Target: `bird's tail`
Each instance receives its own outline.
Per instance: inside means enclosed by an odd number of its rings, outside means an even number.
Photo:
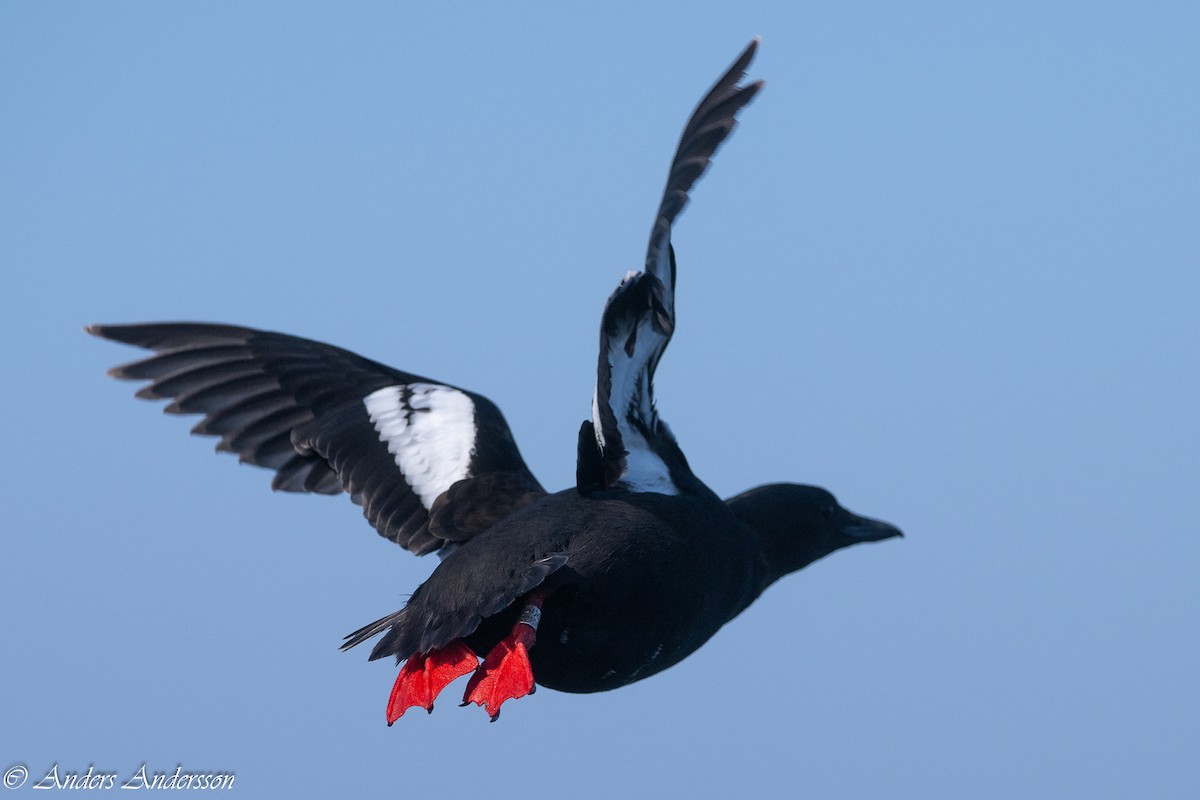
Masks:
[[[339,649],[344,651],[354,647],[381,633],[396,624],[404,614],[404,608],[377,620],[347,635],[343,644]],[[373,660],[381,656],[373,653],[371,659]]]

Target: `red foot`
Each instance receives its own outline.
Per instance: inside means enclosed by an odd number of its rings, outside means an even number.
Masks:
[[[501,706],[506,700],[519,698],[536,691],[528,651],[533,647],[544,594],[537,592],[527,597],[521,620],[514,627],[510,635],[498,643],[487,655],[467,684],[463,705],[474,703],[485,708],[493,722],[498,718]]]
[[[534,692],[534,683],[532,669],[528,655],[528,648],[533,644],[534,630],[526,624],[519,623],[513,633],[493,648],[467,684],[464,703],[475,703],[485,708],[494,722],[498,718],[501,704],[508,699],[516,699]]]
[[[432,713],[434,699],[445,686],[457,678],[474,670],[479,662],[475,653],[460,640],[456,640],[446,647],[426,654],[415,654],[409,657],[398,674],[387,705],[387,723],[390,727],[409,707],[420,706]]]

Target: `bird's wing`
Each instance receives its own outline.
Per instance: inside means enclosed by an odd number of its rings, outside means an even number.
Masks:
[[[382,365],[340,348],[301,338],[242,327],[197,323],[154,323],[129,325],[92,325],[88,333],[154,351],[152,357],[109,370],[114,378],[151,381],[136,393],[146,399],[172,399],[165,412],[204,415],[192,433],[221,437],[216,450],[239,454],[239,460],[275,471],[272,489],[329,494],[347,491],[379,534],[420,555],[469,538],[545,492],[526,466],[500,410],[485,397]]]
[[[606,304],[601,325],[599,361],[591,427],[598,450],[580,457],[580,482],[587,476],[603,487],[621,485],[637,491],[677,493],[669,468],[652,445],[656,440],[674,443],[655,411],[652,382],[655,368],[674,331],[675,258],[671,245],[672,225],[689,200],[689,190],[706,169],[714,153],[736,125],[735,116],[760,91],[762,80],[741,87],[739,83],[759,44],[756,38],[705,96],[689,120],[679,142],[651,234],[644,271],[628,273]]]

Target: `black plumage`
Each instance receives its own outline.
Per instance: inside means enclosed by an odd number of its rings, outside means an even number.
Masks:
[[[373,426],[363,404],[363,398],[380,389],[417,384],[445,385],[394,369],[333,346],[301,338],[242,327],[199,323],[153,323],[132,325],[92,325],[86,330],[95,335],[152,350],[156,356],[109,370],[114,378],[152,381],[136,393],[144,399],[172,399],[166,413],[205,415],[191,432],[221,437],[216,450],[238,454],[241,461],[276,471],[272,489],[327,494],[349,493],[379,534],[418,554],[430,552],[486,529],[495,517],[545,493],[524,463],[500,411],[485,397],[453,388],[473,402],[477,429],[483,432],[471,457],[470,479],[455,487],[455,495],[466,500],[482,493],[497,509],[490,515],[455,515],[442,504],[431,511],[422,505]]]
[[[786,483],[759,487],[722,502],[694,473],[653,402],[653,373],[675,329],[674,292],[677,271],[670,233],[691,189],[762,84],[739,85],[758,44],[755,40],[702,100],[681,138],[652,230],[644,270],[625,277],[604,308],[592,419],[580,426],[575,487],[548,495],[529,471],[498,408],[481,395],[391,368],[328,344],[241,327],[190,323],[91,326],[89,333],[151,350],[155,355],[111,371],[117,378],[150,381],[137,396],[171,400],[166,412],[204,415],[192,432],[220,438],[216,448],[275,472],[272,487],[286,492],[349,493],[379,533],[418,555],[438,550],[444,559],[403,608],[347,636],[346,648],[383,634],[370,655],[406,661],[389,704],[389,722],[413,704],[429,708],[440,687],[487,655],[468,687],[468,699],[486,705],[495,718],[501,702],[532,690],[532,682],[573,693],[608,690],[654,674],[687,657],[774,581],[844,546],[900,535],[893,526],[850,514],[823,489]],[[490,676],[504,678],[499,689],[477,686]]]

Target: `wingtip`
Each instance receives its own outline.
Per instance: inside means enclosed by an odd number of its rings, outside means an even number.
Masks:
[[[130,337],[137,332],[137,328],[143,326],[124,324],[86,324],[83,329],[86,334],[112,341],[152,349],[143,344],[135,338]]]
[[[735,64],[743,73],[753,59],[761,42],[761,36],[756,35],[750,41],[736,61]]]

